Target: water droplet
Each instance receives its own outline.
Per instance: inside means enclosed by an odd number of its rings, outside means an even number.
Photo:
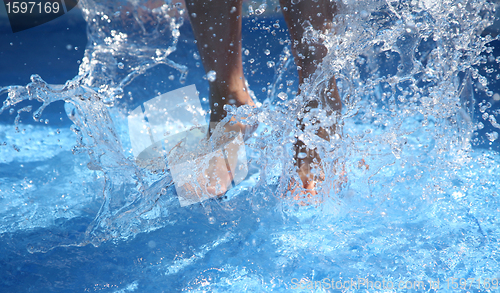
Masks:
[[[264,52],[265,55],[270,55],[270,50],[269,49],[265,49]]]
[[[486,135],[489,141],[490,140],[492,142],[496,140],[497,138],[498,140],[498,133],[495,131],[494,131],[490,133],[486,133]]]
[[[216,72],[213,70],[212,70],[208,72],[207,75],[207,80],[210,82],[214,82],[216,79]]]
[[[178,29],[174,29],[173,31],[172,29],[172,35],[174,38],[178,38],[180,35],[180,31]]]
[[[300,152],[299,154],[298,152],[297,158],[302,159],[306,158],[307,156],[308,155],[304,152]]]
[[[285,92],[281,92],[278,94],[278,98],[280,98],[282,100],[286,100],[288,96]]]
[[[121,62],[120,61],[117,65],[119,69],[123,69],[124,68],[124,64]]]
[[[258,15],[260,15],[264,13],[267,7],[267,5],[268,4],[264,3],[262,4],[255,10],[255,14]]]

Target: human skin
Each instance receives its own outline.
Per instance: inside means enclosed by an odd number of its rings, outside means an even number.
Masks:
[[[216,79],[210,82],[210,103],[211,107],[210,122],[220,122],[228,114],[223,110],[224,105],[233,105],[237,106],[248,105],[255,106],[246,88],[241,55],[242,42],[241,37],[242,15],[242,6],[243,0],[186,0],[186,7],[189,13],[191,23],[204,68],[206,72],[215,71]],[[292,44],[292,49],[299,76],[299,84],[307,83],[316,70],[327,53],[326,47],[320,43],[304,43],[302,37],[305,31],[305,24],[310,24],[314,30],[324,32],[329,29],[336,11],[336,6],[328,0],[280,0],[281,9],[288,27]],[[303,141],[297,140],[295,147],[295,159],[298,173],[301,179],[303,187],[312,195],[316,194],[315,186],[318,179],[311,174],[311,165],[319,165],[320,159],[313,150],[308,150]],[[341,103],[334,76],[325,89],[320,94],[319,100],[325,101],[332,111],[337,112],[341,110]],[[321,128],[315,133],[326,140],[330,140],[331,131]],[[305,108],[319,107],[318,101],[312,100]],[[302,122],[299,118],[297,122],[300,128],[304,130]],[[245,125],[237,123],[239,128],[244,131]],[[298,154],[302,152],[306,153],[305,157]]]

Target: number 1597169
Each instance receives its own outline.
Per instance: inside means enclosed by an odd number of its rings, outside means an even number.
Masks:
[[[52,13],[56,14],[59,13],[60,7],[59,2],[47,2],[43,4],[40,2],[9,2],[5,3],[7,10],[8,15],[11,13],[16,14],[20,13],[21,14],[28,14],[37,13],[41,14],[44,13],[48,14]]]

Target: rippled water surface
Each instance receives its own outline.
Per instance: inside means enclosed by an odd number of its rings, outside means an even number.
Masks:
[[[455,292],[496,292],[500,275],[500,207],[498,190],[500,169],[498,141],[500,47],[495,37],[483,31],[494,22],[495,4],[483,0],[341,1],[332,31],[322,35],[310,29],[304,37],[311,40],[322,39],[329,53],[312,79],[298,91],[298,81],[285,23],[275,2],[245,2],[243,26],[243,61],[249,86],[260,107],[228,109],[229,113],[259,127],[246,144],[248,178],[222,197],[181,208],[169,169],[153,170],[139,166],[134,159],[127,120],[131,111],[152,98],[187,85],[196,84],[204,111],[208,111],[208,78],[204,73],[183,4],[138,5],[133,2],[81,0],[81,9],[61,18],[59,23],[13,35],[4,28],[6,43],[2,43],[0,133],[0,263],[2,292],[172,292],[176,291],[233,292],[279,292],[294,289],[305,292]],[[325,179],[319,186],[319,195],[312,199],[298,199],[289,190],[291,180],[299,180],[293,168],[293,145],[297,136],[321,155]],[[343,105],[340,117],[327,117],[323,109],[300,114],[308,101],[317,97],[330,77],[336,76]],[[330,143],[316,136],[312,124],[301,130],[296,125],[296,115],[304,115],[304,121],[319,118],[321,126],[337,125],[342,131]],[[53,43],[45,53],[32,53],[44,48],[45,38]],[[65,28],[72,33],[59,35]]]

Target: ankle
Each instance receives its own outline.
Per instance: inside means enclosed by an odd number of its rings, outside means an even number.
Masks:
[[[221,88],[214,85],[211,88],[211,115],[210,122],[219,122],[227,116],[227,112],[223,109],[225,105],[230,105],[238,107],[245,105],[255,106],[254,102],[250,96],[246,87],[234,90],[230,90],[227,86]]]

